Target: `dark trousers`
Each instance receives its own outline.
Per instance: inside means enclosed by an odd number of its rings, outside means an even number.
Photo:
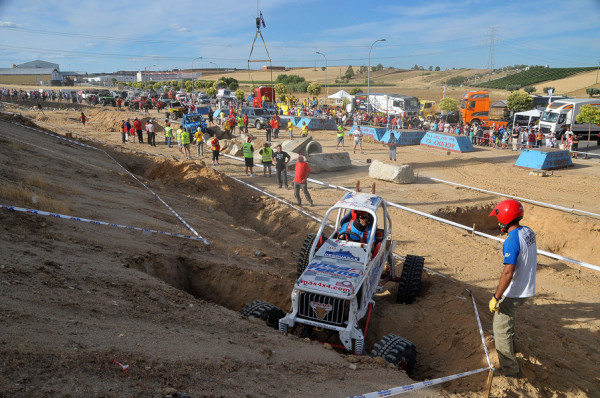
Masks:
[[[304,195],[309,203],[312,205],[313,202],[307,188],[307,183],[302,183],[294,182],[294,195],[296,199],[298,204],[301,204],[300,191],[301,188],[304,194]]]
[[[279,187],[280,188],[282,187],[282,183],[288,189],[287,172],[285,168],[280,170],[281,169],[276,168],[276,174]]]
[[[138,141],[139,143],[143,143],[144,142],[143,138],[143,134],[142,130],[136,130],[138,137]]]
[[[122,142],[123,144],[126,143],[126,133],[122,132],[121,135],[122,133]]]
[[[156,146],[155,140],[156,134],[155,132],[152,132],[148,133],[148,144],[152,146]]]

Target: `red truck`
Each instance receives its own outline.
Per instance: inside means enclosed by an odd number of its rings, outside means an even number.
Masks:
[[[253,96],[253,106],[256,108],[270,108],[274,107],[276,101],[275,98],[276,93],[273,87],[260,86],[254,89]]]

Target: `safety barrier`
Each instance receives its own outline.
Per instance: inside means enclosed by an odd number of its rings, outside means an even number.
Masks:
[[[5,210],[21,212],[32,214],[48,216],[56,218],[65,219],[87,223],[93,224],[113,227],[130,230],[139,231],[143,233],[155,233],[168,236],[200,241],[208,245],[209,241],[204,238],[170,232],[161,231],[150,229],[123,225],[73,216],[39,210],[6,205],[0,205],[0,209]]]
[[[467,136],[459,136],[455,135],[431,132],[427,132],[422,139],[420,143],[421,145],[441,149],[448,151],[461,153],[474,151],[474,148],[471,142]]]
[[[523,149],[514,166],[539,170],[552,170],[571,167],[574,166],[572,162],[570,154],[568,150],[560,150],[544,148],[540,149]]]

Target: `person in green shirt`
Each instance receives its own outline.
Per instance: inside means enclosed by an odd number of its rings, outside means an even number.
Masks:
[[[267,142],[265,142],[259,152],[262,161],[264,174],[265,178],[267,175],[267,170],[270,178],[272,175],[271,173],[273,157],[273,151],[270,147],[270,144]]]
[[[167,123],[164,129],[165,131],[165,135],[167,142],[168,147],[171,148],[171,141],[173,137],[172,127],[171,127],[169,123]]]
[[[183,130],[181,134],[181,142],[184,150],[184,154],[186,159],[191,159],[190,144],[190,135],[188,131],[187,130]]]
[[[253,169],[253,165],[254,149],[251,142],[253,138],[249,137],[248,136],[247,142],[243,144],[242,149],[244,159],[245,163],[245,171],[247,176],[249,175],[254,176]]]
[[[344,129],[343,125],[338,125],[337,130],[337,134],[336,132],[337,138],[337,140],[336,151],[341,143],[342,146],[342,150],[344,150]]]

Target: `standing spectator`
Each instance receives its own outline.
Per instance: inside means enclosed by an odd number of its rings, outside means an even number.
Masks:
[[[167,142],[168,149],[169,148],[171,148],[171,143],[173,136],[172,127],[169,125],[171,124],[167,122],[164,129],[165,131],[165,135]]]
[[[397,139],[394,133],[391,133],[390,136],[388,143],[386,144],[389,148],[389,160],[397,161],[396,160],[396,149],[398,145]]]
[[[572,140],[573,135],[567,135],[566,138],[566,142],[564,146],[564,149],[570,151],[571,151],[572,145]]]
[[[87,120],[87,118],[84,113],[85,112],[81,112],[80,119],[81,123],[82,121],[83,129],[85,129],[85,124]]]
[[[357,125],[356,129],[353,134],[354,140],[354,155],[356,152],[357,145],[358,147],[359,145],[361,154],[363,154],[362,141],[362,131],[359,125],[358,127]]]
[[[117,110],[119,111],[123,110],[121,109],[122,105],[122,99],[119,97],[118,96],[116,100]]]
[[[288,123],[287,128],[289,133],[289,137],[290,139],[294,139],[293,134],[293,127],[294,125],[291,118],[288,121]]]
[[[136,117],[134,120],[133,125],[137,135],[138,139],[138,143],[139,143],[143,144],[144,140],[143,141],[142,125],[140,120]]]
[[[238,114],[237,120],[239,133],[240,134],[243,132],[245,127],[244,118],[241,114]]]
[[[279,118],[276,114],[271,118],[270,123],[272,129],[273,135],[275,139],[278,139],[279,133]]]
[[[268,124],[265,130],[266,130],[266,141],[269,142],[271,141],[272,137],[272,127],[269,125]]]
[[[213,114],[212,110],[210,109],[210,105],[209,108],[208,117],[209,125],[212,126],[214,125]]]
[[[250,176],[254,177],[253,169],[253,165],[254,149],[251,142],[252,138],[248,136],[247,142],[243,144],[242,149],[244,159],[245,163],[245,171],[247,176],[252,175]]]
[[[182,136],[183,130],[181,125],[176,131],[176,138],[178,146],[178,149],[180,153],[183,153],[183,151]]]
[[[148,144],[151,146],[156,146],[155,139],[156,135],[155,130],[152,119],[151,118],[146,126],[146,127],[148,139]]]
[[[519,128],[518,126],[514,128],[511,135],[512,145],[512,151],[517,151],[518,149],[518,142],[520,133],[519,132]]]
[[[308,136],[308,132],[309,130],[307,124],[306,126],[306,122],[303,122],[303,124],[301,130],[301,137],[306,137]]]
[[[203,156],[203,143],[204,145],[203,137],[204,135],[200,126],[198,126],[197,130],[194,135],[194,142],[196,143],[197,147],[197,153],[199,156]]]
[[[125,144],[127,140],[127,134],[128,132],[125,120],[122,120],[122,122],[120,128],[122,140],[122,143]]]
[[[289,153],[282,151],[282,145],[278,144],[276,148],[277,150],[273,155],[273,159],[275,163],[276,169],[276,174],[278,182],[279,188],[281,188],[284,183],[287,190],[289,188],[287,178],[286,166],[290,159]]]
[[[210,141],[210,144],[212,152],[212,166],[219,165],[220,144],[218,139],[216,135],[214,135]]]
[[[578,158],[578,149],[579,139],[578,135],[574,133],[572,137],[571,148],[571,154],[573,158]]]
[[[181,134],[181,140],[184,152],[184,155],[186,159],[191,159],[190,142],[190,135],[188,131],[187,130],[183,130]]]
[[[310,207],[314,205],[311,197],[308,191],[307,186],[307,180],[310,174],[310,168],[308,164],[304,159],[304,155],[298,155],[298,160],[295,166],[294,187],[294,195],[297,201],[297,205],[302,205],[300,195],[300,189],[302,189],[305,197],[310,204]]]
[[[273,152],[268,142],[265,142],[259,152],[260,153],[263,166],[264,177],[268,176],[267,175],[267,170],[270,178],[272,176],[271,171],[272,170]]]
[[[249,119],[247,114],[244,114],[243,119],[243,125],[245,134],[248,134],[248,131]]]
[[[545,134],[545,140],[546,146],[547,148],[551,148],[553,147],[552,140],[553,135],[551,131],[547,131],[549,132]]]
[[[536,140],[535,145],[537,148],[541,148],[542,146],[543,133],[539,128],[539,126],[535,128],[535,136]]]
[[[341,124],[337,126],[337,132],[336,134],[337,138],[336,151],[341,143],[342,146],[342,150],[346,150],[344,148],[344,136],[345,134],[343,124],[342,126]]]
[[[531,228],[518,224],[525,214],[521,203],[515,200],[506,200],[499,203],[489,215],[497,217],[501,232],[508,234],[503,246],[504,267],[496,290],[489,303],[489,308],[493,315],[493,328],[495,345],[500,364],[499,373],[507,377],[520,378],[520,370],[514,350],[513,340],[515,333],[514,327],[516,311],[527,299],[535,295],[536,270],[537,266],[537,252],[536,235]]]

